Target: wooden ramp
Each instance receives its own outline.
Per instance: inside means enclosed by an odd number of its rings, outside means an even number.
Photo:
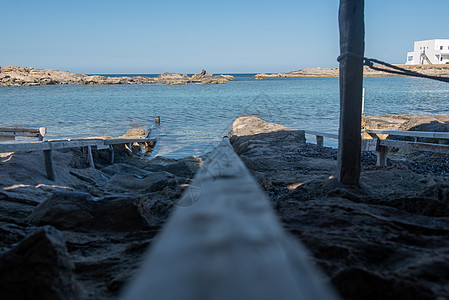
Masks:
[[[331,288],[325,284],[325,280],[310,263],[306,249],[283,230],[274,213],[269,200],[230,145],[228,138],[224,138],[221,144],[214,150],[195,176],[193,185],[185,192],[174,212],[151,248],[139,273],[125,290],[122,300],[150,299],[192,299],[242,300],[255,299],[319,299],[328,300],[337,299]]]

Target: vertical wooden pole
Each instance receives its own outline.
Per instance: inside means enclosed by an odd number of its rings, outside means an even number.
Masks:
[[[387,164],[387,159],[388,147],[379,145],[377,151],[377,161],[376,165],[381,167],[385,167]]]
[[[108,163],[112,165],[113,163],[114,165],[114,150],[113,145],[110,145],[109,148],[109,150]]]
[[[322,136],[317,135],[316,138],[316,142],[318,146],[323,146],[324,144],[324,137]]]
[[[43,151],[44,155],[45,166],[48,179],[54,181],[55,179],[55,172],[53,162],[52,154],[52,150],[51,149],[49,150],[45,150]]]
[[[358,185],[360,177],[361,135],[362,85],[363,87],[363,66],[364,44],[364,0],[340,0],[339,18],[340,38],[340,116],[339,138],[338,161],[338,179],[340,183],[352,185]]]
[[[87,160],[90,168],[95,168],[95,163],[94,165],[92,150],[91,146],[87,146]]]

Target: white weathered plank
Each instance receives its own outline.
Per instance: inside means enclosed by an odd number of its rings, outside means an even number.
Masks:
[[[141,143],[146,142],[150,142],[154,139],[140,138],[134,139],[82,139],[60,140],[53,140],[41,142],[20,143],[16,143],[0,144],[0,153],[7,152],[19,152],[36,151],[53,150],[70,148],[85,147],[89,146],[93,147],[97,147],[97,149],[108,149],[109,145],[120,144],[135,143],[133,142]]]
[[[21,152],[36,151],[53,150],[71,148],[83,147],[92,146],[98,146],[96,145],[104,146],[104,140],[86,140],[84,141],[64,141],[58,142],[48,141],[40,142],[24,143],[20,143],[0,144],[0,153],[5,152]]]
[[[338,139],[338,134],[325,133],[316,131],[306,130],[305,129],[305,134],[321,136],[329,138]]]
[[[276,299],[336,299],[335,295],[309,261],[307,251],[294,239],[284,232],[275,215],[267,197],[236,154],[226,138],[209,156],[207,162],[199,169],[192,184],[183,195],[177,207],[150,250],[138,275],[125,290],[121,300],[151,299],[182,299],[186,300],[209,299],[219,300]]]
[[[449,132],[436,132],[414,131],[407,131],[393,130],[371,129],[366,129],[364,130],[366,133],[379,134],[384,134],[398,136],[416,137],[427,138],[445,139],[449,139]]]

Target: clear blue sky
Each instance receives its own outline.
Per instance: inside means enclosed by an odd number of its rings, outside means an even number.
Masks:
[[[233,0],[221,1],[211,0],[159,1],[147,0],[106,0],[10,1],[2,0],[0,7],[2,24],[0,36],[0,66],[15,65],[42,68],[52,68],[81,73],[160,73],[166,71],[188,73],[199,72],[202,68],[215,73],[252,72],[284,72],[309,67],[336,67],[339,50],[338,15],[339,0],[284,0],[258,1]],[[413,51],[413,40],[449,38],[449,0],[365,0],[366,44],[365,55],[394,63],[405,63],[406,51]]]

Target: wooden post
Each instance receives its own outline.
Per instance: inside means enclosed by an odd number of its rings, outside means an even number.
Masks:
[[[90,168],[95,168],[95,165],[93,159],[92,150],[91,146],[87,146],[86,148],[87,150],[87,160]]]
[[[376,153],[377,155],[377,161],[376,165],[381,167],[385,167],[387,164],[387,159],[388,147],[379,145]]]
[[[113,145],[110,145],[109,148],[109,150],[108,163],[112,165],[113,163],[114,165],[114,150]]]
[[[49,150],[45,150],[43,151],[44,155],[45,167],[48,179],[54,181],[55,179],[55,172],[53,162],[52,154],[52,150],[51,149]]]
[[[341,53],[339,58],[340,64],[340,118],[339,137],[338,160],[338,179],[340,183],[352,185],[358,185],[360,177],[361,137],[361,121],[362,99],[363,73],[364,37],[364,0],[340,0],[339,18],[340,34],[340,49]]]

